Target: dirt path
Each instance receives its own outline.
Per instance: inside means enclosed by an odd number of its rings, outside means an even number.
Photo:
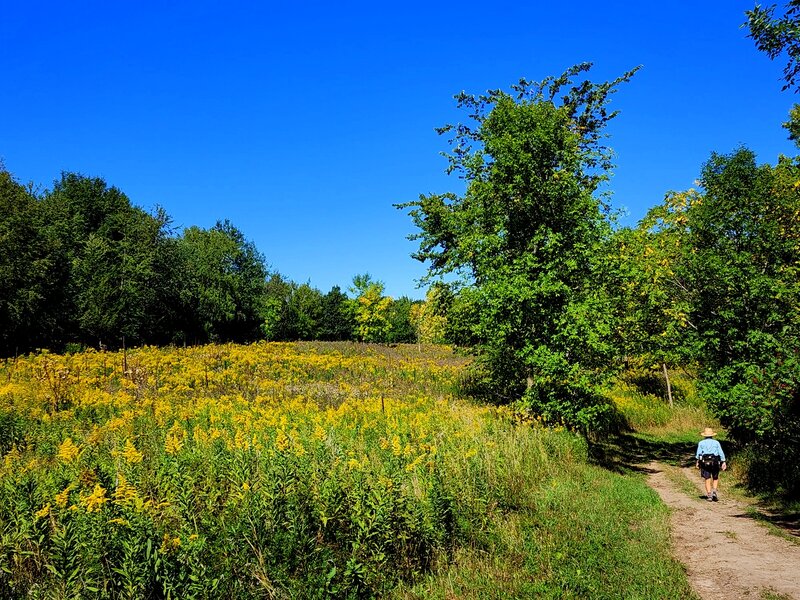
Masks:
[[[686,486],[678,485],[667,476],[664,469],[678,469],[654,462],[648,465],[649,475],[648,482],[660,495],[664,502],[672,509],[672,542],[675,555],[686,567],[690,583],[701,598],[717,600],[721,598],[733,599],[791,598],[800,600],[800,545],[772,534],[749,515],[745,504],[726,497],[724,473],[720,484],[720,502],[713,503],[701,498],[702,483],[696,470],[689,468],[679,469],[696,488],[696,493],[689,493]]]

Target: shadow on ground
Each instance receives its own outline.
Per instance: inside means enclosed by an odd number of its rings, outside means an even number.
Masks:
[[[599,466],[618,473],[637,472],[650,472],[647,468],[642,465],[655,461],[678,466],[691,466],[694,462],[694,455],[696,448],[696,442],[671,442],[645,438],[631,434],[621,434],[607,439],[589,442],[589,455],[590,461]]]
[[[590,462],[611,471],[622,474],[634,472],[645,473],[653,472],[645,466],[653,461],[680,467],[694,467],[695,461],[696,441],[666,441],[629,433],[624,433],[601,440],[590,441],[588,450]],[[753,506],[752,511],[741,516],[763,521],[773,525],[791,536],[800,537],[800,513],[796,509],[796,504],[788,509],[776,508],[776,503],[763,498]],[[734,444],[727,442],[731,455],[735,454],[737,449]],[[737,485],[746,496],[751,494],[737,483]]]
[[[785,512],[775,511],[769,508],[760,507],[752,514],[747,514],[748,517],[769,523],[796,538],[800,538],[800,513],[796,512]]]

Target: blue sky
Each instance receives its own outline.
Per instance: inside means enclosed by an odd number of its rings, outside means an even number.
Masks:
[[[414,229],[408,216],[391,205],[417,198],[420,193],[460,191],[460,181],[444,175],[446,142],[433,128],[462,119],[451,96],[462,90],[473,93],[507,86],[522,77],[538,80],[584,60],[594,62],[593,80],[608,80],[639,64],[644,68],[614,96],[612,107],[622,111],[609,128],[617,165],[610,187],[613,206],[626,212],[623,222],[633,224],[668,191],[690,188],[711,151],[728,152],[743,144],[753,149],[763,163],[794,151],[781,126],[796,96],[781,90],[781,66],[759,53],[740,26],[751,3],[732,0],[660,2],[475,2],[333,3],[213,2],[42,2],[4,2],[1,25],[0,157],[18,180],[49,188],[63,170],[102,177],[146,210],[161,204],[180,228],[230,219],[261,250],[270,266],[295,281],[308,282],[326,292],[335,284],[346,288],[355,274],[367,272],[385,283],[389,295],[424,296],[415,284],[425,267],[409,257],[416,245],[405,238]]]

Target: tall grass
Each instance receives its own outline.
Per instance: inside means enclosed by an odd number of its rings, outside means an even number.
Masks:
[[[143,348],[122,354],[90,352],[61,356],[44,353],[3,362],[0,373],[0,598],[358,598],[393,595],[402,597],[518,597],[533,594],[554,597],[685,597],[685,582],[667,554],[660,505],[641,481],[629,481],[587,465],[585,441],[570,433],[520,422],[511,411],[470,404],[451,395],[465,361],[443,347],[382,347],[354,344],[262,344],[178,349]]]
[[[719,428],[719,424],[698,396],[695,385],[696,378],[690,373],[678,371],[671,374],[673,398],[673,407],[669,407],[662,375],[655,371],[632,371],[626,373],[616,381],[607,394],[621,414],[630,429],[639,433],[667,440],[682,440],[697,439],[697,432],[708,426]]]

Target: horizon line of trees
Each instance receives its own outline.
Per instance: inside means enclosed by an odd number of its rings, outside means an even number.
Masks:
[[[262,253],[228,219],[208,229],[192,226],[176,233],[165,210],[159,207],[151,214],[132,204],[124,193],[99,178],[64,172],[51,189],[37,194],[31,185],[23,186],[0,164],[0,356],[11,356],[37,349],[61,351],[78,348],[228,342],[319,340],[335,341],[350,340],[396,343],[440,340],[442,335],[431,329],[423,301],[385,296],[383,284],[367,274],[355,276],[347,294],[337,285],[325,294],[307,283],[298,284],[269,268]]]

